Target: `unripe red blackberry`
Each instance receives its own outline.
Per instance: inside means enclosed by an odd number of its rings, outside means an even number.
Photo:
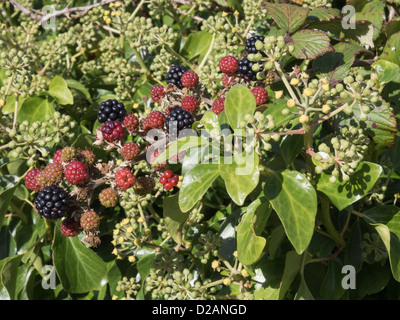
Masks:
[[[66,166],[64,174],[69,183],[76,185],[82,184],[88,180],[89,176],[89,171],[87,165],[77,160],[75,160]]]
[[[62,149],[59,149],[54,153],[53,158],[53,162],[56,162],[60,163],[62,162],[60,158],[61,158]]]
[[[101,191],[99,195],[99,200],[101,204],[105,207],[114,207],[117,205],[118,199],[118,195],[116,191],[112,188],[106,188]]]
[[[212,111],[216,114],[218,114],[224,111],[224,107],[225,99],[224,97],[219,97],[221,98],[217,98],[213,103],[212,107]]]
[[[199,81],[199,78],[197,74],[193,71],[189,70],[190,71],[187,71],[182,75],[181,80],[182,86],[186,87],[190,89],[196,87]]]
[[[94,153],[93,152],[93,151],[85,149],[86,150],[82,150],[79,154],[79,158],[81,161],[89,166],[93,166],[96,161],[96,158]]]
[[[232,86],[236,83],[236,77],[234,76],[230,76],[226,74],[225,73],[222,77],[222,85],[226,88],[228,88]]]
[[[255,97],[257,106],[266,103],[268,99],[268,93],[266,89],[262,87],[258,86],[253,88],[252,87],[251,91]]]
[[[60,159],[61,162],[68,162],[74,159],[77,155],[77,151],[75,147],[71,146],[66,146],[61,150]]]
[[[153,191],[155,186],[154,179],[150,177],[146,176],[142,176],[137,178],[133,187],[136,193],[139,195],[143,196],[152,192]]]
[[[63,167],[60,163],[56,162],[47,165],[44,170],[45,184],[46,186],[59,184],[62,180],[63,176]]]
[[[129,142],[124,144],[121,150],[121,154],[125,160],[134,160],[140,153],[140,147],[137,143],[133,142]]]
[[[238,65],[239,67],[238,61],[235,57],[231,56],[225,56],[227,57],[223,57],[219,62],[219,67],[221,71],[222,72],[228,75],[232,75],[233,74],[238,70]]]
[[[116,184],[120,189],[124,191],[133,186],[135,181],[135,177],[131,172],[129,169],[121,169],[115,173],[115,178]]]
[[[40,189],[40,185],[37,184],[36,178],[38,174],[42,172],[42,170],[38,169],[33,169],[29,171],[28,171],[25,177],[25,185],[28,189],[33,191],[37,191]]]
[[[77,221],[73,218],[66,218],[62,221],[61,226],[61,231],[64,236],[70,237],[74,237],[78,235],[80,231],[80,225],[78,221]]]
[[[110,121],[112,122],[107,122],[99,128],[102,133],[104,140],[111,142],[116,140],[120,140],[125,136],[125,132],[123,127],[119,121]]]
[[[195,113],[198,110],[200,102],[199,101],[196,97],[192,96],[187,96],[183,98],[181,102],[181,108],[191,113]]]
[[[152,129],[161,129],[165,126],[164,125],[166,119],[164,114],[159,111],[155,110],[154,109],[142,122],[142,128],[144,131],[148,131]]]
[[[83,213],[80,218],[80,224],[81,228],[87,231],[91,231],[92,230],[97,229],[100,223],[100,218],[98,214],[93,210],[88,210]]]
[[[128,131],[132,132],[136,131],[139,127],[139,120],[134,114],[130,114],[126,116],[123,121],[123,124]]]
[[[157,85],[159,86],[153,86],[151,90],[150,91],[150,95],[152,100],[156,102],[157,102],[163,98],[166,94],[166,93],[163,86],[161,85]]]

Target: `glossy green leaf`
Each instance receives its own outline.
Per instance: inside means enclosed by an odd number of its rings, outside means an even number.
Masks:
[[[228,193],[234,202],[238,205],[243,205],[246,198],[257,186],[259,181],[259,156],[254,152],[245,156],[247,157],[242,159],[244,164],[236,163],[237,158],[233,158],[233,164],[227,164],[221,163],[219,167],[220,175],[224,180],[226,189]]]
[[[286,255],[284,271],[280,287],[279,294],[279,300],[282,300],[285,296],[291,285],[293,281],[299,272],[300,270],[302,260],[302,256],[298,254],[294,251],[289,251]]]
[[[376,224],[375,227],[376,230],[380,236],[385,246],[388,253],[391,269],[393,276],[396,280],[396,281],[400,282],[400,241],[397,236],[391,233],[388,227],[382,224]]]
[[[90,93],[88,89],[82,84],[78,81],[72,79],[68,79],[67,78],[66,83],[68,86],[68,87],[76,90],[82,93],[91,104],[92,102],[92,101]]]
[[[182,185],[179,194],[179,205],[182,212],[186,212],[190,210],[203,196],[208,189],[214,181],[219,175],[219,164],[200,164],[193,167],[185,176],[182,182]]]
[[[297,156],[300,152],[304,146],[304,139],[303,135],[289,135],[282,139],[281,146],[281,152],[282,156],[285,161],[287,167],[289,167],[292,162]]]
[[[289,4],[277,4],[265,2],[263,4],[269,14],[275,21],[280,28],[283,29],[289,33],[293,33],[303,25],[305,21],[310,10],[305,8]]]
[[[342,288],[341,282],[343,278],[342,270],[343,264],[337,257],[328,261],[328,266],[326,274],[324,279],[321,285],[320,292],[321,296],[325,299],[330,300],[339,300],[346,290]]]
[[[182,227],[183,223],[187,220],[188,214],[181,212],[178,201],[178,194],[174,195],[169,197],[165,197],[163,200],[163,218],[165,222],[166,227],[169,233],[177,244],[182,244]]]
[[[260,235],[268,219],[271,209],[268,202],[259,198],[249,205],[237,228],[237,252],[239,261],[245,265],[250,265],[256,262],[260,257],[266,244],[266,239]]]
[[[340,211],[341,211],[351,204],[359,200],[364,197],[375,184],[382,172],[382,167],[378,164],[367,162],[361,162],[356,169],[354,173],[350,177],[349,181],[346,182],[339,179],[334,183],[329,182],[330,175],[323,173],[320,176],[317,182],[317,190],[325,194]]]
[[[56,99],[59,104],[64,105],[73,104],[73,101],[74,102],[72,93],[68,87],[68,85],[66,81],[60,76],[55,76],[52,80],[49,85],[48,93],[53,97]]]
[[[325,32],[318,30],[312,30],[304,29],[306,30],[301,30],[292,35],[287,42],[294,44],[294,50],[292,54],[295,58],[300,59],[314,59],[321,56],[325,53],[330,51],[334,51],[333,47],[330,44],[330,40],[328,36]]]
[[[219,119],[218,115],[216,114],[212,111],[209,111],[205,112],[200,121],[201,124],[203,124],[208,133],[217,132],[219,133],[220,132],[220,128]]]
[[[306,249],[310,242],[314,231],[315,223],[315,219],[317,211],[317,197],[315,189],[303,175],[296,171],[285,170],[279,173],[277,172],[267,178],[264,190],[264,193],[271,202],[272,206],[280,219],[285,229],[286,234],[299,255]]]
[[[7,259],[3,266],[2,266],[0,275],[1,279],[1,283],[7,291],[9,296],[9,300],[17,300],[17,293],[18,271],[22,257],[22,255],[17,255]]]
[[[105,280],[107,275],[107,268],[105,263],[92,249],[88,248],[80,241],[78,237],[66,237],[60,233],[60,222],[55,225],[54,239],[52,247],[53,255],[53,261],[55,269],[64,289],[70,293],[84,293],[93,290],[98,290],[101,286],[101,282]]]
[[[211,43],[212,38],[212,34],[207,32],[202,31],[198,31],[190,34],[187,39],[180,53],[186,58],[190,60],[197,58],[202,59],[207,52]]]
[[[19,109],[17,117],[19,124],[25,120],[32,124],[35,121],[42,121],[48,116],[52,117],[54,113],[54,102],[47,97],[43,97],[35,96],[33,97],[29,97],[25,99]]]
[[[251,92],[245,85],[237,84],[230,89],[226,95],[225,100],[225,113],[229,122],[230,126],[234,129],[240,128],[240,123],[243,121],[246,114],[253,114],[256,108],[256,101],[254,96]]]
[[[17,184],[19,180],[19,177],[14,175],[5,175],[0,177],[0,230],[2,225],[4,217],[8,209],[12,199],[15,191],[17,187]]]
[[[314,300],[314,298],[307,285],[304,277],[302,276],[300,281],[300,285],[298,289],[294,298],[294,300]]]

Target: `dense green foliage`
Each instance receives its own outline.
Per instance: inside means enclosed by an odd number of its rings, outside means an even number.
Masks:
[[[400,151],[398,124],[400,117],[400,10],[399,1],[355,0],[347,2],[356,11],[354,27],[347,28],[348,11],[341,12],[345,2],[324,0],[302,0],[290,2],[247,0],[201,0],[71,1],[23,0],[0,2],[0,299],[179,299],[288,299],[400,299]],[[34,203],[39,191],[27,188],[26,175],[35,168],[48,172],[41,187],[56,184],[68,192],[74,203],[66,214],[86,227],[75,236],[66,236],[61,228],[62,221],[45,219],[38,214]],[[181,104],[182,96],[195,95],[200,103],[194,117],[192,135],[173,139],[170,133],[157,141],[143,130],[143,120],[155,111],[164,113]],[[136,116],[142,127],[132,130],[124,123],[126,135],[120,141],[104,141],[97,112],[101,103],[111,99],[122,101],[128,114]],[[235,73],[225,85],[219,63],[226,56],[250,60],[255,81]],[[199,75],[199,84],[192,88],[178,88],[166,82],[166,76],[172,64],[179,64]],[[84,184],[74,184],[68,175],[58,177],[55,153],[62,149],[61,171],[77,158],[90,168]],[[134,175],[135,183],[125,188],[120,187],[114,173],[124,168]],[[169,190],[159,180],[167,170],[179,175],[179,182]],[[348,265],[354,267],[355,289],[348,289],[343,283]],[[168,149],[160,149],[148,162],[146,150],[158,142],[167,142]],[[255,42],[255,53],[246,52],[246,40],[256,35],[263,35],[265,40]],[[166,96],[156,102],[150,93],[153,86],[164,86]],[[253,92],[255,87],[266,88],[269,100],[260,102]],[[224,111],[213,113],[212,104],[218,98],[224,98]],[[55,6],[54,19],[41,11],[45,5]],[[139,155],[122,147],[128,142],[141,151]],[[97,219],[81,218],[88,211],[101,217],[99,225]],[[48,289],[51,277],[54,266],[56,287]]]

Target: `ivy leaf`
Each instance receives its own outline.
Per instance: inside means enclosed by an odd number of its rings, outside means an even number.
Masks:
[[[334,183],[329,182],[330,175],[323,173],[320,176],[317,182],[317,190],[325,194],[340,211],[341,211],[351,204],[359,200],[364,197],[375,184],[382,172],[382,167],[378,164],[367,162],[361,162],[350,177],[349,181],[346,182],[339,179]]]
[[[220,132],[220,128],[219,119],[218,115],[216,114],[212,111],[209,111],[205,112],[200,121],[201,125],[202,123],[209,134],[210,133],[213,131]]]
[[[296,294],[294,298],[294,300],[314,300],[314,298],[309,289],[306,283],[304,276],[302,276],[300,280],[300,285]]]
[[[190,170],[188,171],[183,180],[181,188],[179,194],[179,205],[182,212],[186,212],[190,210],[203,196],[208,189],[214,181],[219,175],[219,166],[216,164],[200,164],[195,166]]]
[[[225,113],[228,119],[230,126],[234,129],[239,129],[241,121],[244,121],[245,114],[253,114],[256,108],[256,101],[254,96],[251,92],[245,85],[237,84],[230,89],[226,95],[225,100]]]
[[[67,78],[66,83],[68,87],[76,90],[82,93],[91,104],[92,102],[91,95],[86,87],[78,81],[72,79],[68,79]]]
[[[163,198],[163,217],[165,221],[166,227],[169,233],[177,244],[182,244],[182,235],[181,231],[183,223],[187,220],[188,216],[189,215],[182,212],[179,207],[178,198],[178,194],[168,197]]]
[[[300,270],[302,260],[302,256],[298,254],[294,251],[290,251],[286,253],[284,272],[282,278],[279,291],[279,300],[282,300],[285,296],[290,287],[291,284]]]
[[[237,252],[239,261],[245,265],[250,265],[256,262],[261,255],[266,244],[266,240],[264,237],[257,235],[263,230],[271,212],[271,208],[268,201],[262,200],[259,198],[250,204],[247,208],[246,212],[243,216],[237,228]]]
[[[341,283],[343,276],[341,272],[343,266],[342,261],[337,258],[329,260],[328,265],[327,272],[323,281],[320,289],[320,293],[323,298],[327,300],[339,300],[346,290],[342,287]]]
[[[18,272],[23,255],[17,255],[6,259],[3,266],[0,261],[0,272],[1,270],[0,277],[1,283],[7,291],[10,300],[17,300],[17,290]]]
[[[229,195],[236,204],[242,206],[247,196],[255,189],[258,184],[259,180],[259,156],[254,152],[247,156],[243,159],[242,164],[239,164],[236,157],[233,164],[222,164],[223,159],[221,157],[221,163],[219,168],[221,177],[225,180],[225,186]]]
[[[317,197],[315,189],[303,175],[296,171],[284,170],[285,171],[275,173],[267,178],[264,190],[264,193],[271,202],[272,206],[280,219],[285,229],[286,235],[299,255],[306,249],[310,242],[314,231],[315,223],[315,219],[317,211]]]
[[[55,225],[54,239],[52,247],[53,253],[53,261],[55,269],[64,289],[70,293],[83,293],[100,289],[101,283],[107,276],[107,267],[105,263],[93,250],[88,248],[82,244],[78,237],[66,237],[60,233],[60,222]]]
[[[388,253],[389,257],[390,264],[393,276],[396,280],[396,281],[400,282],[400,243],[399,239],[395,235],[391,233],[388,227],[382,224],[376,224],[375,227],[376,230],[380,236],[385,246]]]
[[[297,30],[303,25],[307,18],[307,16],[310,10],[305,8],[293,5],[287,4],[278,4],[263,2],[263,5],[266,9],[268,13],[275,21],[279,27],[289,33],[293,33]]]
[[[52,117],[54,114],[54,102],[47,97],[36,96],[34,97],[29,97],[25,99],[19,109],[17,117],[18,122],[20,123],[26,120],[30,123],[37,121],[42,121],[48,116]]]
[[[73,104],[73,97],[72,93],[68,87],[68,85],[66,81],[60,76],[55,76],[50,83],[48,93],[57,100],[58,103],[62,105],[69,105]]]
[[[197,58],[200,60],[204,57],[210,46],[212,38],[212,34],[204,31],[198,31],[189,35],[180,53],[186,58],[190,60]]]
[[[319,30],[312,30],[304,29],[306,30],[301,30],[292,35],[286,42],[294,44],[294,51],[292,54],[295,58],[300,59],[314,59],[321,56],[325,53],[331,51],[335,51],[331,45],[328,35],[324,32]]]

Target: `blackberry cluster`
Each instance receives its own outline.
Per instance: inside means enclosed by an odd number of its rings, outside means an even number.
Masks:
[[[186,67],[185,67],[181,65],[175,65],[171,66],[166,76],[166,81],[168,84],[171,83],[178,87],[178,88],[182,88],[182,84],[181,79],[183,74],[187,71]]]
[[[260,41],[264,43],[264,36],[254,36],[246,40],[245,46],[245,50],[250,54],[251,53],[255,54],[256,53],[262,53],[262,54],[264,53],[256,48],[255,43],[258,41]]]
[[[248,81],[256,81],[257,79],[257,73],[263,71],[262,63],[260,62],[253,62],[248,60],[247,56],[240,60],[239,63],[238,72],[240,77],[243,78]],[[253,70],[253,65],[255,64],[259,64],[260,66],[259,70],[257,72]]]
[[[54,186],[50,186],[43,189],[38,195],[34,201],[35,207],[39,214],[45,218],[53,220],[59,219],[65,216],[66,210],[68,206],[68,194],[62,189],[58,187]]]
[[[176,134],[178,134],[181,130],[186,129],[191,129],[192,126],[194,122],[194,119],[191,113],[181,108],[177,108],[177,109],[172,110],[166,119],[166,127],[168,132],[171,133],[170,130],[174,130],[176,126]],[[171,124],[169,123],[172,122]]]
[[[113,99],[109,99],[101,103],[99,108],[98,111],[98,120],[100,123],[104,123],[108,121],[113,121],[118,120],[116,121],[122,122],[126,114],[126,110],[124,104],[119,102],[118,101]]]

